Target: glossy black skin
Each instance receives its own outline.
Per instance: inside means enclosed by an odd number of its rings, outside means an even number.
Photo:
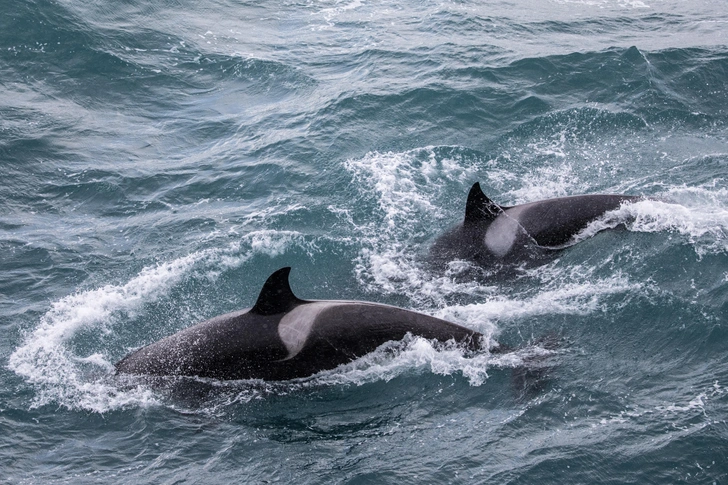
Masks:
[[[582,195],[550,199],[507,208],[504,213],[508,215],[521,211],[517,217],[521,225],[529,235],[540,247],[558,248],[570,243],[574,236],[584,229],[592,222],[608,212],[619,208],[624,202],[634,202],[642,198],[635,196],[595,194],[593,195]]]
[[[468,199],[465,220],[451,228],[435,240],[430,250],[430,258],[432,262],[442,264],[455,260],[466,260],[485,266],[519,263],[526,261],[539,261],[572,244],[574,237],[591,223],[609,211],[617,209],[624,203],[642,200],[639,196],[594,194],[549,199],[510,207],[496,205],[484,196],[477,182],[471,190]],[[504,254],[495,254],[486,244],[486,234],[493,223],[503,223],[503,218],[508,218],[518,225],[512,247]]]
[[[126,374],[169,375],[181,375],[207,377],[222,379],[240,379],[256,377],[265,373],[265,363],[283,359],[289,354],[280,339],[276,338],[276,331],[279,318],[272,316],[249,315],[248,309],[212,318],[148,345],[128,355],[115,365],[117,372]]]
[[[298,300],[290,291],[287,279],[289,268],[283,268],[271,276],[263,289],[255,307],[212,318],[140,349],[116,363],[117,372],[128,374],[193,376],[220,379],[246,379],[285,380],[304,377],[339,366],[373,351],[386,342],[400,340],[409,334],[443,342],[451,340],[462,343],[472,349],[479,348],[483,335],[470,329],[433,317],[395,307],[365,302],[323,302]],[[303,310],[305,305],[330,304],[316,314],[301,350],[292,356],[278,333],[279,322],[289,313]]]

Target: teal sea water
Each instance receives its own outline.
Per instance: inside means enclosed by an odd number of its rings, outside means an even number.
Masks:
[[[269,2],[0,0],[0,483],[295,483],[300,484],[529,483],[728,483],[728,10],[724,2],[662,0],[428,1],[309,0]],[[269,273],[289,264],[294,292],[309,299],[361,299],[397,305],[451,320],[484,333],[514,352],[465,354],[457,349],[437,350],[426,340],[412,338],[340,368],[295,382],[223,382],[170,379],[155,383],[113,375],[113,364],[130,351],[211,316],[250,306]],[[461,261],[438,273],[422,262],[431,240],[463,216],[465,195],[476,180],[495,201],[508,205],[563,195],[610,192],[650,196],[588,227],[578,243],[542,266],[519,269],[507,278],[469,280]]]

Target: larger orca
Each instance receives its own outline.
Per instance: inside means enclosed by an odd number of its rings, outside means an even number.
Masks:
[[[285,380],[304,377],[339,366],[373,351],[386,342],[401,340],[408,334],[443,342],[452,340],[474,350],[483,345],[482,334],[441,319],[396,307],[368,302],[327,300],[309,301],[297,298],[290,288],[289,279],[290,267],[275,271],[264,284],[255,305],[251,308],[219,316],[190,327],[131,353],[116,364],[117,373],[165,376],[170,375],[196,376],[223,380],[234,379]]]
[[[575,236],[606,212],[618,209],[622,204],[641,200],[641,196],[593,194],[548,199],[515,206],[505,206],[497,204],[487,197],[477,182],[472,186],[467,199],[464,220],[436,239],[430,250],[430,255],[435,262],[444,263],[455,260],[467,260],[486,266],[535,259],[573,244]]]

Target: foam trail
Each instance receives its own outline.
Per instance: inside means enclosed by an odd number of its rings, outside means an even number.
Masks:
[[[552,287],[547,287],[530,297],[515,297],[497,296],[481,303],[447,307],[435,313],[437,317],[449,320],[466,321],[469,327],[479,328],[485,322],[517,321],[539,316],[559,314],[570,315],[587,315],[602,310],[603,299],[612,295],[627,294],[639,295],[643,293],[645,286],[641,283],[632,283],[619,274],[607,279],[599,279],[591,281],[563,283],[561,279],[556,280]]]
[[[310,385],[354,385],[359,386],[378,381],[389,381],[400,376],[417,372],[425,372],[445,376],[461,375],[473,386],[481,386],[488,378],[488,369],[493,368],[514,368],[528,365],[536,358],[547,357],[558,353],[535,345],[526,346],[516,351],[503,354],[493,354],[485,351],[472,354],[454,344],[436,344],[426,339],[409,335],[403,341],[387,343],[375,351],[352,362],[329,371],[325,371],[302,381]],[[486,346],[492,344],[492,333],[496,327],[491,327],[491,333],[486,333],[484,338]]]

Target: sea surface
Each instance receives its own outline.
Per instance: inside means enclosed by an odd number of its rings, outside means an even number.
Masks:
[[[723,0],[593,0],[397,1],[387,0],[207,1],[0,0],[0,484],[214,484],[247,483],[345,484],[636,484],[657,483],[728,484],[728,4]],[[209,317],[251,306],[269,273],[290,265],[292,290],[301,298],[364,300],[396,305],[453,321],[483,333],[490,344],[509,351],[467,353],[413,336],[337,369],[292,382],[223,382],[182,378],[152,380],[114,375],[113,364],[129,352]],[[466,193],[476,180],[494,201],[508,205],[573,194],[614,193],[646,196],[590,225],[573,245],[542,264],[474,278],[467,262],[455,261],[439,271],[426,264],[428,248],[439,234],[463,218]]]

